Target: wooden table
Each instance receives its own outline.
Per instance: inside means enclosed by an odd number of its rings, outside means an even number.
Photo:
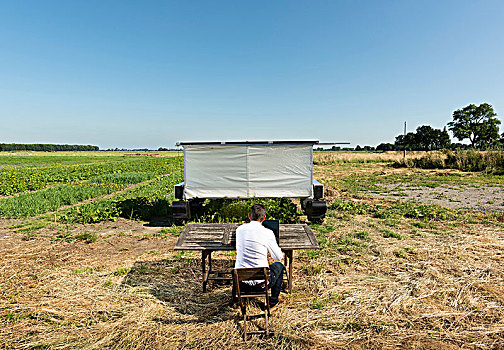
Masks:
[[[211,255],[213,251],[234,251],[236,248],[236,238],[235,240],[236,229],[240,224],[208,224],[190,223],[185,228],[181,234],[174,248],[176,250],[198,250],[202,252],[201,263],[203,290],[205,292],[209,280],[231,280],[232,269],[222,271],[212,270],[212,259]],[[319,245],[311,229],[305,224],[280,224],[279,246],[284,253],[284,264],[287,270],[288,292],[291,293],[293,277],[292,271],[293,265],[293,251],[299,249],[320,249]]]

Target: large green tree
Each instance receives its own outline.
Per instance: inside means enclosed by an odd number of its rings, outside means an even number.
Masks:
[[[472,147],[483,148],[496,144],[499,139],[499,124],[501,123],[491,105],[487,103],[483,103],[478,106],[471,104],[463,108],[453,112],[453,121],[449,122],[448,126],[450,130],[457,139],[462,141],[469,138]]]
[[[395,146],[397,150],[404,150],[402,149],[411,150],[416,150],[417,148],[416,134],[414,132],[410,132],[405,135],[400,135],[396,136],[395,142]]]
[[[424,125],[417,128],[415,137],[418,149],[427,150],[431,150],[442,149],[450,147],[451,143],[449,136],[446,130],[435,129],[428,125]]]
[[[436,137],[438,144],[437,142],[436,148],[439,149],[449,148],[450,147],[452,143],[450,139],[450,137],[446,129],[446,127],[444,127],[442,131],[440,129],[438,132],[437,139]]]
[[[396,138],[395,145],[396,149],[400,150],[404,149],[409,150],[433,150],[442,149],[450,147],[451,143],[448,132],[445,130],[435,129],[428,125],[418,126],[415,132],[411,132],[405,135],[398,135]]]
[[[377,151],[393,151],[395,148],[394,144],[390,143],[380,143],[376,148]]]

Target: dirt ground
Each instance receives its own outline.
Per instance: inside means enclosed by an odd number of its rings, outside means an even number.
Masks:
[[[398,183],[394,184],[377,184],[383,187],[388,191],[380,193],[372,193],[371,195],[376,197],[406,201],[409,200],[414,200],[424,204],[436,204],[444,207],[458,209],[467,209],[485,212],[491,212],[504,213],[504,188],[500,187],[480,185],[479,184],[467,185],[441,185],[435,188],[403,183]]]

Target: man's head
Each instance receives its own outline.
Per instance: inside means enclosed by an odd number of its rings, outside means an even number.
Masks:
[[[251,208],[250,214],[249,215],[249,219],[252,221],[257,221],[262,222],[264,221],[266,216],[265,213],[265,209],[263,205],[259,204],[254,204]]]

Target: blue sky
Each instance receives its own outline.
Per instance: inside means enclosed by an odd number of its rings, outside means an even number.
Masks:
[[[487,102],[493,105],[502,121],[504,110],[504,1],[356,1],[110,1],[98,0],[76,1],[19,1],[0,1],[0,142],[93,144],[101,147],[152,148],[173,146],[176,141],[219,140],[314,139],[325,141],[347,141],[354,145],[376,145],[382,142],[393,142],[407,120],[409,132],[426,123],[440,129],[450,120],[452,112],[469,104]]]

